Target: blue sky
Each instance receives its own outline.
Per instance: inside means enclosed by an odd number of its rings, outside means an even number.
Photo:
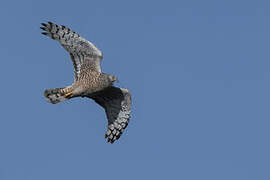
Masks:
[[[32,1],[3,1],[0,6],[1,34],[1,64],[0,78],[1,82],[0,121],[0,180],[47,180],[131,179],[136,179],[233,180],[269,180],[270,157],[269,132],[270,121],[270,62],[270,1],[232,0],[216,1],[212,0],[156,1],[152,0],[146,1],[68,1]],[[69,56],[59,44],[40,34],[39,23],[49,21],[68,26],[93,43],[103,51],[104,57],[102,64],[103,71],[117,76],[121,82],[117,86],[128,88],[132,93],[133,100],[132,117],[129,126],[118,142],[112,145],[105,142],[104,135],[107,123],[103,109],[90,100],[78,98],[55,105],[47,103],[43,95],[44,89],[67,86],[73,82],[73,70]]]

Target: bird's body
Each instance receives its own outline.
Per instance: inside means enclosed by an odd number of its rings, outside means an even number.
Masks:
[[[114,87],[114,82],[118,80],[115,76],[101,72],[100,63],[102,59],[102,53],[90,42],[86,40],[76,33],[65,26],[59,26],[53,23],[49,22],[46,24],[42,23],[43,27],[40,28],[45,31],[43,34],[56,40],[69,52],[74,68],[74,75],[75,79],[73,85],[63,88],[58,88],[45,90],[44,95],[48,101],[54,104],[76,97],[87,97],[92,99],[104,108],[108,119],[108,127],[105,136],[109,142],[113,143],[117,139],[119,138],[128,124],[130,116],[131,96],[128,90],[126,89]]]
[[[103,90],[108,87],[113,85],[113,81],[112,83],[109,78],[111,76],[104,73],[102,73],[92,70],[82,68],[81,73],[81,75],[72,85],[74,96],[80,95],[81,96],[90,94]]]

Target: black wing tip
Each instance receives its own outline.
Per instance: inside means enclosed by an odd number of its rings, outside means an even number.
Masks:
[[[47,24],[43,23],[40,23],[42,26],[47,27]]]
[[[41,23],[42,26],[45,26],[43,27],[41,27],[39,28],[43,30],[48,31],[43,28],[45,27],[46,28],[50,29],[54,24],[57,28],[57,29],[61,28],[62,29],[66,29],[69,34],[71,32],[77,34],[79,38],[80,36],[80,35],[74,31],[72,30],[68,27],[64,25],[58,25],[50,21],[47,21],[47,25],[46,23]]]
[[[42,32],[40,33],[46,36],[50,33],[44,32]]]
[[[40,29],[46,31],[46,28],[44,27],[40,27]]]
[[[107,142],[112,144],[116,141],[114,140],[109,138],[108,137]]]
[[[106,137],[108,138],[107,141],[108,142],[112,144],[117,140],[119,139],[122,134],[121,132],[119,135],[115,136],[112,138]],[[115,138],[114,139],[114,137],[115,137]]]
[[[112,137],[106,133],[105,136],[105,140],[106,138],[107,142],[112,144],[117,140],[120,138],[123,133],[124,130],[127,126],[123,128],[122,131],[119,131],[119,134],[116,135],[115,133]]]
[[[107,133],[106,132],[105,137],[106,141],[109,143],[113,144],[116,139],[112,138],[109,137]]]
[[[41,25],[46,26],[54,24],[54,23],[50,21],[48,21],[40,23]],[[46,22],[47,22],[47,23],[46,24]]]
[[[50,21],[47,21],[47,23],[40,23],[42,26],[47,27],[52,26],[54,23]]]

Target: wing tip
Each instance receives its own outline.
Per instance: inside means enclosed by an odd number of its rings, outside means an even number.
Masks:
[[[120,138],[123,133],[127,127],[129,122],[129,118],[127,118],[125,122],[120,122],[116,123],[116,122],[112,124],[108,125],[106,135],[105,133],[105,138],[107,141],[108,142],[112,144],[113,143]]]
[[[41,30],[47,31],[45,27],[40,27]]]
[[[43,23],[40,23],[42,26],[47,27],[47,24]]]
[[[40,33],[46,36],[48,36],[49,33],[45,32],[42,32]]]

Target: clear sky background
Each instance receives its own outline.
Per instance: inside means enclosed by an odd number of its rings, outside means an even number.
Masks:
[[[227,180],[270,180],[270,158],[270,110],[270,2],[259,0],[203,0],[161,1],[150,0],[122,1],[81,0],[73,1],[38,0],[13,1],[0,2],[1,37],[0,42],[1,62],[0,73],[1,89],[0,98],[0,180],[62,180],[121,179],[136,180],[140,179]],[[68,26],[93,43],[104,52],[102,67],[104,72],[116,75],[121,82],[116,86],[128,88],[132,93],[133,100],[132,115],[129,125],[122,137],[113,145],[106,143],[104,138],[107,122],[103,109],[89,99],[80,98],[54,105],[48,103],[43,96],[44,89],[67,86],[73,82],[73,68],[67,52],[56,42],[40,34],[40,23],[50,21]]]

